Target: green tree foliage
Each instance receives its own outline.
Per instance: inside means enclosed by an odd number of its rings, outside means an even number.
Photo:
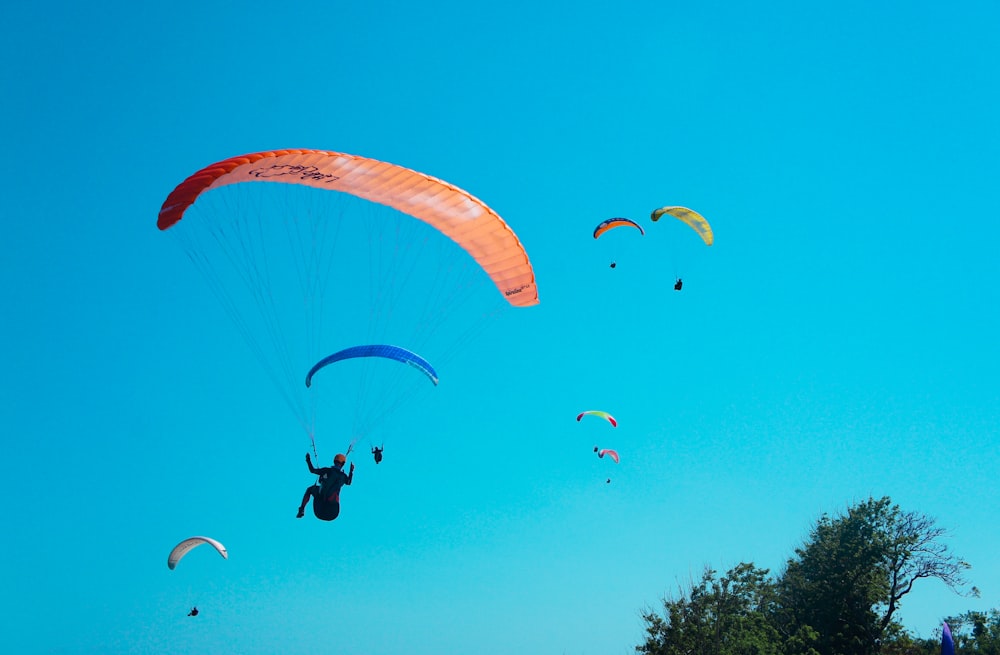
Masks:
[[[882,647],[881,655],[940,655],[941,651],[941,641],[939,636],[935,639],[915,639],[904,630],[893,638],[886,640]]]
[[[987,612],[970,611],[957,617],[953,617],[946,619],[951,629],[956,647],[956,655],[962,655],[966,653],[974,653],[978,655],[1000,655],[1000,609],[994,609]]]
[[[956,655],[1000,655],[1000,609],[993,609],[986,612],[978,611],[970,611],[956,617],[949,617],[944,620],[950,625],[954,641]],[[941,630],[937,629],[934,637],[930,639],[911,639],[908,635],[904,634],[883,648],[882,655],[939,655],[941,651]]]
[[[768,578],[766,569],[758,569],[751,564],[741,563],[721,577],[716,578],[717,572],[709,568],[704,571],[701,580],[678,598],[663,600],[664,616],[650,610],[643,613],[647,634],[646,643],[636,648],[637,652],[653,655],[783,655],[779,637],[772,626],[769,616],[774,602],[774,588]]]
[[[839,516],[822,515],[776,580],[751,563],[741,563],[720,577],[711,567],[676,598],[663,599],[663,612],[643,611],[647,638],[635,651],[652,655],[928,655],[939,652],[940,641],[912,639],[895,618],[901,602],[920,578],[937,578],[958,594],[967,583],[963,574],[969,565],[952,554],[942,540],[946,533],[932,519],[917,513],[903,511],[887,497],[860,502]],[[1000,615],[968,613],[948,624],[968,627],[972,635],[955,637],[960,652],[1000,655]]]
[[[778,582],[779,629],[790,635],[807,624],[821,635],[816,649],[823,655],[876,655],[883,644],[902,629],[894,620],[902,598],[911,591],[916,580],[936,577],[957,593],[966,582],[962,574],[969,566],[953,555],[941,540],[945,533],[932,519],[914,512],[904,512],[887,497],[865,501],[849,508],[843,516],[822,516],[812,530],[809,541],[795,551]]]

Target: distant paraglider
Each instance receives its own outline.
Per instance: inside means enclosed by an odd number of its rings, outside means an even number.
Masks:
[[[218,541],[209,537],[197,536],[183,540],[173,548],[168,557],[168,568],[174,570],[178,563],[183,558],[193,549],[203,544],[210,544],[224,559],[228,559],[228,554],[226,548]]]
[[[657,222],[662,216],[667,215],[673,216],[696,232],[707,246],[711,246],[714,241],[714,233],[707,220],[700,214],[686,207],[674,206],[665,206],[651,212],[652,221]],[[683,287],[683,281],[679,274],[678,263],[673,261],[675,281],[673,289],[679,292]],[[673,260],[676,255],[670,255],[666,258]]]
[[[617,427],[617,420],[607,412],[598,410],[588,410],[580,413],[575,419],[579,422],[585,415],[591,415],[602,418],[608,421],[613,427]]]
[[[398,346],[381,344],[353,346],[339,351],[320,359],[308,372],[305,379],[305,387],[312,387],[312,382],[315,375],[332,364],[357,358],[373,362],[381,359],[403,363],[420,372],[436,387],[439,381],[438,374],[433,366],[424,358],[412,351]],[[398,368],[399,382],[393,395],[403,396],[402,388],[408,384],[413,391],[420,383],[420,376],[413,376],[411,381],[407,371]],[[364,370],[355,379],[360,399],[363,387],[367,384],[369,376]],[[373,448],[372,452],[377,465],[382,459],[382,448]],[[350,454],[361,435],[356,435],[347,448],[346,455]],[[387,389],[393,389],[390,384]],[[394,364],[388,368],[395,368]],[[336,385],[331,386],[336,389]]]
[[[619,217],[614,217],[601,222],[594,230],[593,235],[594,239],[598,239],[602,235],[615,228],[626,226],[632,227],[638,230],[641,236],[645,234],[643,228],[637,223],[631,219]],[[610,269],[616,269],[617,263],[613,260],[610,265]]]
[[[198,616],[199,612],[198,608],[196,606],[191,609],[187,615],[187,616],[192,617]]]
[[[594,450],[598,455],[599,458],[604,458],[606,455],[616,463],[620,463],[620,458],[618,453],[614,450],[610,449],[600,449],[595,445]]]

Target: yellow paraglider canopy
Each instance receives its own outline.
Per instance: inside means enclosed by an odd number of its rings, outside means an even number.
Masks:
[[[668,214],[680,220],[695,230],[701,237],[707,246],[712,246],[714,239],[712,228],[704,217],[698,213],[690,209],[679,206],[666,206],[655,210],[651,213],[651,217],[654,222],[658,221],[661,216]]]

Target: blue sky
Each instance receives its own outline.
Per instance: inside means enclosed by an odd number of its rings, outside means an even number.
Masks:
[[[6,166],[1,275],[3,477],[6,642],[11,651],[49,653],[303,653],[331,647],[345,653],[627,653],[643,638],[639,613],[711,565],[722,570],[745,560],[778,570],[818,516],[875,494],[938,518],[983,596],[959,598],[934,581],[919,585],[900,609],[905,625],[927,637],[947,614],[998,606],[1000,582],[997,558],[998,280],[998,10],[994,3],[849,2],[820,7],[805,3],[567,3],[435,3],[246,3],[21,5],[4,8],[1,79]],[[309,440],[182,252],[154,227],[159,206],[177,183],[210,162],[249,152],[303,146],[379,158],[447,180],[483,199],[516,230],[534,264],[542,303],[501,313],[440,370],[442,384],[388,419],[386,460],[377,467],[364,452],[336,523],[293,519],[309,477],[301,460]],[[677,224],[649,223],[648,211],[668,203],[694,207],[712,221],[717,243],[707,250]],[[197,549],[172,572],[164,564],[171,546],[194,533],[217,537],[229,548],[229,561]],[[616,231],[594,242],[592,227],[608,216],[630,216],[648,228],[642,239]],[[597,442],[623,454],[608,485],[608,464],[590,451]],[[621,425],[573,420],[585,408],[611,411]],[[685,290],[672,292],[674,272],[684,273]],[[320,438],[324,461],[339,446]]]

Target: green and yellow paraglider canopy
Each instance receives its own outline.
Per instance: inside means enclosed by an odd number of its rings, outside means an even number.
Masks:
[[[708,222],[703,216],[691,209],[679,206],[666,206],[655,210],[651,214],[651,218],[655,223],[665,214],[671,215],[694,229],[708,246],[713,245],[714,237],[712,229]]]

